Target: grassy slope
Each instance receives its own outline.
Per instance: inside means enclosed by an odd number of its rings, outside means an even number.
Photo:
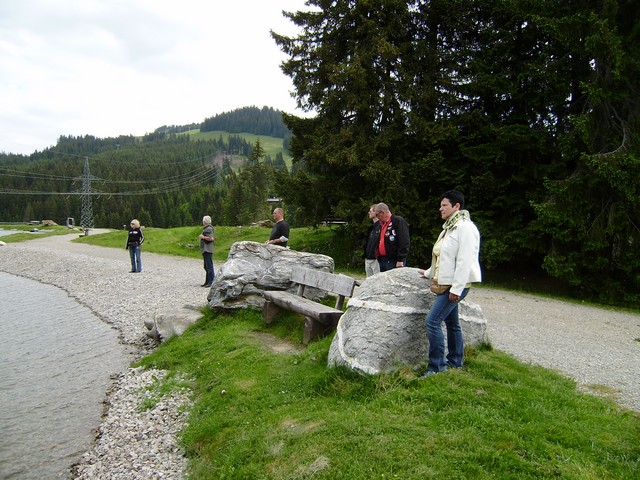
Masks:
[[[198,130],[192,130],[185,133],[190,135],[193,140],[216,140],[222,136],[225,140],[231,135],[240,137],[246,140],[250,145],[254,145],[258,137],[266,154],[271,156],[273,160],[277,153],[282,153],[285,161],[289,168],[291,165],[291,159],[287,152],[284,151],[282,138],[258,135],[247,133],[232,134],[223,131],[201,132]]]
[[[40,238],[47,235],[66,235],[73,231],[79,234],[82,232],[78,227],[71,230],[65,226],[56,226],[46,227],[38,225],[35,226],[22,224],[18,225],[9,224],[0,226],[1,229],[8,230],[18,230],[24,233],[16,233],[0,237],[0,241],[4,241],[6,243],[15,243]],[[36,228],[40,231],[34,234],[29,231],[34,228]]]
[[[143,360],[141,364],[171,370],[175,384],[186,376],[192,379],[195,403],[182,439],[191,462],[191,479],[280,479],[284,478],[347,479],[398,478],[521,479],[562,478],[571,479],[636,478],[640,467],[640,416],[618,408],[613,402],[577,392],[574,383],[547,369],[525,365],[505,354],[485,348],[467,350],[465,369],[419,381],[413,372],[403,371],[390,375],[362,376],[340,369],[328,369],[326,363],[330,338],[313,344],[299,355],[275,354],[263,347],[252,332],[265,331],[300,341],[302,320],[288,313],[274,327],[264,327],[260,312],[247,311],[228,316],[206,311],[205,318],[180,337],[172,339]]]

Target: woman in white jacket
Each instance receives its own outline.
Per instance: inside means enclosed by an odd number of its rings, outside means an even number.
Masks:
[[[467,296],[471,283],[482,281],[479,260],[480,233],[470,218],[469,212],[462,209],[464,205],[464,196],[460,191],[452,190],[442,194],[439,211],[444,222],[442,231],[433,247],[432,264],[428,270],[419,270],[420,274],[431,279],[432,291],[437,294],[425,321],[429,344],[429,362],[426,373],[422,377],[427,377],[451,368],[461,368],[463,363],[464,343],[458,315],[458,303]],[[444,336],[442,330],[442,321],[446,324],[448,353],[445,358]]]

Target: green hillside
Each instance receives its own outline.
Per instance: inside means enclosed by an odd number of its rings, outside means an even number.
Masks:
[[[289,169],[291,166],[291,157],[287,151],[283,148],[283,140],[282,138],[246,133],[231,134],[224,131],[218,131],[202,132],[198,129],[185,132],[194,140],[218,140],[221,136],[226,142],[230,136],[235,136],[240,137],[252,145],[255,145],[257,139],[259,138],[266,155],[268,155],[272,158],[275,158],[276,154],[281,153]]]

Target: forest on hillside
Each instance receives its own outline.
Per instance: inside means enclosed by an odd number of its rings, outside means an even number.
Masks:
[[[0,216],[10,219],[79,216],[80,201],[76,195],[7,195],[9,189],[49,189],[58,182],[68,182],[61,191],[77,190],[85,155],[90,157],[91,174],[120,184],[93,182],[92,187],[106,192],[93,198],[94,217],[101,226],[120,226],[135,216],[151,227],[199,224],[203,213],[211,214],[216,224],[235,225],[269,218],[268,196],[281,198],[291,226],[316,225],[331,217],[348,222],[335,238],[353,246],[355,266],[360,260],[362,244],[370,223],[366,213],[371,203],[383,201],[408,221],[411,233],[410,265],[428,266],[432,244],[442,227],[437,209],[441,193],[454,187],[466,194],[467,206],[482,235],[481,262],[485,271],[508,271],[520,278],[545,274],[569,286],[577,297],[640,306],[640,93],[640,3],[623,0],[560,2],[556,0],[435,0],[395,0],[328,2],[309,0],[310,11],[289,12],[287,16],[299,29],[298,36],[271,35],[286,57],[281,69],[293,80],[297,105],[317,115],[306,118],[281,114],[292,135],[289,150],[294,162],[290,171],[265,156],[258,142],[245,151],[246,167],[234,172],[223,159],[233,147],[221,141],[190,141],[186,136],[158,130],[142,139],[123,137],[118,139],[64,138],[54,149],[27,156],[0,155]],[[248,130],[247,125],[233,128],[224,114],[214,128]],[[11,170],[30,172],[25,179]]]
[[[290,131],[284,123],[282,117],[282,112],[271,107],[264,106],[263,108],[254,107],[245,107],[228,112],[225,112],[205,119],[199,127],[201,132],[220,131],[224,131],[230,133],[251,133],[257,135],[262,135],[281,138],[286,138],[290,137]]]
[[[0,154],[0,220],[7,222],[24,222],[47,219],[64,225],[67,218],[74,218],[77,225],[121,228],[133,218],[138,218],[144,226],[164,228],[199,224],[203,215],[210,214],[218,225],[240,225],[270,218],[270,206],[264,199],[277,194],[272,188],[276,174],[288,173],[282,151],[272,157],[264,152],[259,139],[252,145],[240,135],[230,135],[212,140],[192,140],[189,135],[169,134],[159,129],[140,138],[129,136],[108,138],[61,136],[55,146],[29,155]],[[84,225],[83,199],[90,201],[92,225]],[[243,158],[240,170],[231,167],[237,157]]]
[[[290,138],[291,133],[283,121],[282,112],[266,105],[261,108],[251,106],[236,109],[206,118],[200,123],[194,123],[183,125],[164,125],[156,129],[153,133],[181,133],[197,129],[203,132],[221,131],[233,134],[247,133],[286,139]]]

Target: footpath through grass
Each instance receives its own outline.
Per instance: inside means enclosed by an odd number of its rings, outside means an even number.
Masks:
[[[144,229],[145,240],[142,249],[145,252],[188,257],[201,259],[198,236],[202,231],[202,226],[192,226],[167,229],[151,228]],[[303,227],[293,229],[289,245],[293,250],[315,253],[319,253],[330,256],[339,264],[346,264],[346,258],[353,253],[348,251],[332,241],[334,230],[340,227],[321,227],[317,228]],[[244,241],[251,241],[263,243],[269,238],[271,228],[255,226],[244,227],[214,226],[216,239],[214,251],[214,262],[226,262],[231,247],[235,242]],[[114,230],[113,232],[97,235],[91,235],[73,240],[82,243],[124,249],[127,237],[127,230]]]
[[[467,350],[465,368],[419,381],[414,373],[406,370],[392,375],[362,376],[343,369],[328,369],[326,362],[331,338],[312,344],[300,354],[277,354],[264,347],[255,332],[266,330],[259,311],[246,311],[231,315],[217,315],[207,310],[203,319],[180,337],[173,338],[139,363],[171,371],[169,382],[191,377],[195,403],[182,439],[191,463],[191,479],[360,479],[387,478],[412,479],[625,479],[638,478],[640,467],[640,415],[623,410],[610,400],[579,393],[574,382],[543,368],[528,366],[489,347]],[[299,342],[302,336],[302,319],[291,314],[283,316],[268,332]]]

